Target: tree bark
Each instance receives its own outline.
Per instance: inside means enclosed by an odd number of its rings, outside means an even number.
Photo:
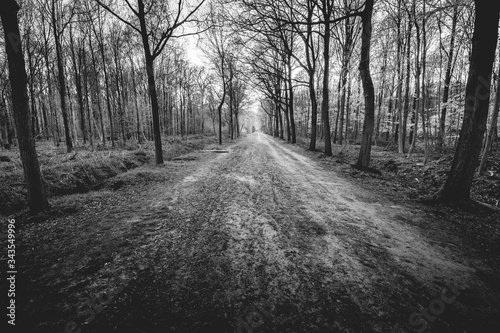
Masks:
[[[233,80],[234,76],[233,71],[233,64],[232,59],[230,59],[229,64],[229,80],[228,84],[229,86],[229,114],[230,118],[229,127],[229,135],[231,140],[235,139],[234,138],[233,115],[233,101],[234,97]]]
[[[284,110],[286,123],[287,135],[287,141],[290,142],[291,142],[291,132],[290,128],[289,109],[289,100],[288,93],[287,80],[284,80],[285,99],[285,103],[286,105]]]
[[[35,95],[34,83],[35,77],[33,61],[33,56],[30,47],[31,42],[30,41],[31,33],[31,29],[26,30],[26,39],[27,51],[29,71],[29,78],[28,82],[29,88],[29,95],[31,103],[32,121],[32,127],[33,135],[35,138],[40,131],[37,120],[38,116],[37,115],[37,111]]]
[[[404,59],[404,51],[402,38],[401,33],[401,3],[402,2],[398,1],[398,7],[396,23],[397,25],[397,75],[398,82],[397,95],[396,109],[397,107],[397,122],[395,132],[395,141],[398,145],[398,154],[404,154],[404,138],[401,138],[401,133],[403,126],[403,101],[402,97],[403,87],[403,72],[402,68]]]
[[[331,33],[329,21],[332,11],[331,4],[330,0],[323,0],[322,3],[323,18],[325,19],[324,28],[324,48],[323,53],[324,65],[323,88],[323,95],[321,108],[322,112],[322,117],[324,129],[325,153],[326,156],[332,156],[331,137],[330,123],[329,116],[329,85],[330,63],[330,41]]]
[[[55,0],[52,0],[52,7],[51,11],[52,17],[52,26],[54,35],[57,61],[58,74],[59,88],[61,107],[64,128],[65,130],[65,137],[67,149],[68,154],[73,151],[73,145],[70,133],[69,122],[66,103],[66,82],[64,72],[64,66],[62,56],[63,58],[61,47],[60,34],[57,28],[57,21],[55,7]]]
[[[493,110],[491,118],[491,122],[484,148],[483,153],[478,171],[478,175],[479,174],[483,173],[485,167],[488,160],[488,156],[490,152],[491,146],[493,142],[494,137],[498,121],[498,117],[500,106],[500,65],[498,70],[499,76],[497,76],[497,88],[495,96],[495,101]]]
[[[84,106],[83,95],[81,69],[81,53],[78,49],[78,62],[77,60],[77,56],[75,52],[75,48],[72,28],[70,27],[70,40],[71,58],[73,65],[75,85],[77,94],[77,99],[79,108],[80,120],[80,128],[82,132],[83,139],[84,145],[87,140],[87,135],[85,127],[85,115],[84,117],[85,111]]]
[[[411,36],[412,24],[409,20],[408,27],[407,37],[406,44],[406,69],[405,90],[404,105],[402,118],[401,125],[399,129],[399,141],[398,145],[400,154],[404,154],[405,150],[406,136],[407,125],[407,121],[409,113],[410,91],[410,86],[411,64]]]
[[[89,45],[93,68],[94,74],[94,85],[95,83],[93,90],[95,94],[96,98],[96,103],[98,108],[99,114],[99,120],[100,128],[102,135],[102,140],[103,146],[106,146],[106,135],[104,123],[104,118],[99,95],[99,85],[97,65],[97,60],[93,50],[93,46],[92,41],[90,34],[89,35]]]
[[[352,43],[352,30],[349,25],[353,24],[349,18],[344,21],[345,42],[343,46],[342,55],[342,66],[340,78],[340,83],[341,95],[340,102],[339,115],[338,142],[341,146],[343,144],[344,130],[344,119],[348,119],[349,117],[348,113],[346,113],[346,89],[347,79],[349,71],[349,65],[351,53]],[[347,132],[348,122],[346,121],[346,141],[347,139]]]
[[[120,65],[119,54],[118,46],[114,44],[113,49],[115,64],[115,71],[116,71],[115,75],[116,95],[116,99],[118,103],[118,110],[119,122],[122,140],[122,146],[125,147],[126,138],[125,129],[125,115],[124,108],[122,104],[123,92],[120,86],[121,82],[120,81],[120,76],[122,76],[122,69]],[[116,40],[115,43],[119,43]],[[118,38],[120,37],[115,37]]]
[[[279,138],[283,140],[284,140],[284,130],[282,114],[281,109],[281,102],[279,99],[276,103],[276,108],[278,116],[279,122]],[[277,97],[280,98],[280,96]]]
[[[349,142],[349,137],[350,133],[349,132],[350,114],[350,110],[351,90],[351,78],[349,77],[347,92],[347,99],[345,109],[346,118],[345,121],[345,141],[347,145]]]
[[[487,121],[490,92],[491,76],[498,34],[498,29],[500,6],[500,2],[491,2],[484,0],[475,0],[476,13],[474,25],[474,32],[472,40],[472,51],[466,90],[464,117],[462,126],[450,172],[444,186],[437,195],[437,199],[442,202],[469,202],[472,183],[475,169],[477,165]]]
[[[365,105],[365,112],[363,128],[363,132],[360,151],[356,167],[361,169],[369,167],[369,165],[371,154],[372,136],[374,127],[374,112],[375,108],[374,97],[374,87],[370,72],[370,49],[372,30],[372,16],[374,0],[367,0],[362,15],[362,23],[363,25],[362,36],[361,59],[359,68],[363,86]]]
[[[138,13],[141,29],[141,35],[145,54],[147,78],[148,78],[148,87],[152,109],[153,127],[153,131],[155,147],[155,156],[156,164],[164,164],[162,148],[160,126],[158,101],[154,73],[154,59],[151,54],[149,43],[149,36],[147,30],[145,19],[144,4],[142,0],[138,0],[138,5],[139,9]]]
[[[420,108],[421,99],[420,98],[420,78],[421,74],[420,53],[421,40],[420,31],[420,26],[416,18],[416,0],[413,0],[413,6],[412,13],[415,20],[414,24],[416,32],[416,42],[415,69],[415,89],[413,98],[412,115],[411,119],[412,125],[410,126],[409,139],[410,146],[409,148],[408,157],[411,157],[416,145],[418,129],[418,120],[419,116],[418,112]]]
[[[225,65],[224,57],[222,57],[221,62],[221,74],[223,86],[223,94],[220,102],[218,106],[218,110],[219,128],[219,145],[222,145],[222,108],[225,102],[225,100],[227,88],[224,71]]]
[[[458,6],[456,6],[453,13],[452,26],[451,34],[450,47],[448,55],[447,66],[445,77],[443,96],[442,103],[443,101],[443,105],[441,109],[441,114],[439,122],[439,133],[437,145],[440,146],[444,146],[445,134],[445,128],[447,109],[447,102],[448,102],[450,86],[452,74],[452,69],[455,39],[456,29],[458,18]]]
[[[108,113],[108,117],[110,126],[110,135],[111,147],[115,147],[114,127],[113,114],[111,107],[109,83],[108,73],[107,71],[105,51],[104,47],[104,43],[101,39],[101,41],[98,41],[100,51],[103,63],[103,69],[105,86],[106,96],[106,104]]]
[[[35,214],[49,209],[49,205],[43,179],[40,171],[39,164],[34,141],[32,134],[29,108],[28,103],[27,82],[27,78],[17,17],[17,13],[20,9],[15,0],[6,0],[0,13],[5,37],[5,45],[8,62],[9,74],[9,79],[11,84],[14,115],[21,158],[23,166],[24,175],[28,190],[28,196],[27,196],[30,213]]]
[[[422,57],[422,83],[421,90],[422,88],[421,97],[422,95],[421,104],[421,110],[422,128],[424,140],[424,159],[423,163],[426,165],[428,158],[428,139],[427,128],[426,118],[427,120],[426,111],[427,96],[426,89],[426,74],[427,52],[427,41],[426,18],[426,6],[424,1],[423,6],[423,10],[422,33],[423,42]]]
[[[89,81],[88,83],[89,77],[89,73],[87,65],[86,54],[84,47],[84,42],[81,50],[81,60],[83,63],[83,77],[84,78],[83,82],[85,94],[85,106],[87,110],[88,129],[89,131],[88,135],[90,146],[92,147],[94,146],[93,139],[93,135],[92,120],[94,120],[93,113],[90,102],[89,93]]]
[[[287,80],[288,78],[288,88],[289,92],[288,92],[290,117],[291,135],[292,133],[291,143],[294,144],[296,143],[296,128],[294,116],[294,98],[293,87],[292,76],[291,57],[292,56],[288,55],[287,62],[288,69],[287,71],[288,75]]]
[[[309,78],[308,86],[311,105],[311,135],[309,147],[309,150],[314,151],[316,150],[317,126],[317,118],[318,108],[316,96],[315,78],[316,66],[316,60],[314,48],[314,43],[312,29],[313,14],[315,9],[314,3],[308,3],[307,23],[308,21],[306,37],[302,40],[304,40],[307,65],[307,71]]]
[[[153,132],[155,147],[155,158],[156,164],[163,164],[163,157],[160,128],[159,111],[154,73],[153,60],[151,56],[146,56],[146,62],[148,83],[148,87],[151,100],[152,111],[153,125]]]
[[[137,89],[135,77],[135,67],[131,56],[130,55],[131,75],[133,88],[134,102],[136,114],[136,130],[138,143],[140,144],[142,143],[141,132],[141,121],[139,111],[138,102]]]

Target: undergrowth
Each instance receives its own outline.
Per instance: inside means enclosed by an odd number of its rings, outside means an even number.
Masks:
[[[77,193],[84,193],[98,187],[107,180],[125,172],[154,161],[154,142],[147,142],[141,145],[131,142],[124,147],[118,148],[102,148],[78,147],[74,153],[66,153],[64,147],[55,147],[49,142],[37,142],[37,150],[41,171],[44,178],[49,197],[59,196]],[[26,194],[27,190],[23,179],[22,165],[17,147],[13,147],[13,149],[0,151],[0,215],[10,215],[26,208]],[[163,154],[166,161],[195,150],[203,149],[205,145],[213,142],[215,138],[202,135],[197,135],[184,139],[172,137],[166,138],[163,143]]]

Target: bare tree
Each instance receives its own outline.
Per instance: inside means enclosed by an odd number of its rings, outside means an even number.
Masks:
[[[323,40],[323,59],[324,63],[323,68],[323,79],[322,102],[321,108],[323,125],[324,127],[325,149],[325,156],[332,156],[331,138],[330,131],[329,106],[330,63],[330,54],[331,32],[331,26],[330,21],[334,13],[335,6],[333,0],[321,0],[315,2],[321,13],[321,17],[324,21],[324,30],[322,34]]]
[[[306,71],[309,77],[308,85],[311,104],[311,135],[309,149],[313,151],[316,150],[317,129],[317,113],[318,108],[317,101],[316,85],[315,80],[318,55],[318,47],[314,40],[313,31],[313,22],[314,18],[313,15],[316,9],[316,5],[309,0],[307,2],[307,10],[304,19],[307,24],[304,32],[301,25],[293,25],[294,29],[300,36],[303,41],[306,58],[306,62],[298,61]]]
[[[47,210],[49,206],[42,176],[40,170],[31,125],[32,125],[28,103],[27,82],[27,77],[17,16],[19,10],[19,6],[15,0],[6,0],[3,4],[3,8],[0,12],[5,38],[5,46],[8,60],[9,76],[12,92],[12,101],[20,153],[23,166],[24,174],[28,190],[28,203],[30,211],[33,214]]]
[[[474,173],[477,165],[486,128],[490,95],[491,76],[498,34],[498,29],[500,6],[500,2],[491,2],[484,0],[475,0],[476,15],[474,25],[474,32],[472,40],[472,50],[470,61],[469,73],[466,88],[466,93],[464,117],[462,126],[450,172],[444,186],[435,197],[440,201],[445,202],[470,202],[470,194]]]
[[[443,100],[442,98],[443,105],[441,109],[441,113],[439,127],[438,146],[443,146],[445,137],[445,126],[447,111],[447,105],[449,96],[452,73],[455,48],[455,39],[458,17],[459,9],[456,5],[453,10],[452,26],[451,30],[449,50],[447,54],[447,63],[444,83]]]
[[[365,8],[361,15],[363,27],[362,34],[361,59],[359,69],[364,92],[365,108],[365,115],[363,127],[363,132],[360,151],[356,167],[361,168],[367,168],[369,165],[371,154],[372,137],[374,126],[374,112],[375,108],[374,101],[374,87],[370,71],[370,48],[372,32],[372,17],[374,0],[366,0]]]
[[[337,117],[333,142],[335,143],[337,139],[339,144],[343,144],[343,135],[344,119],[349,117],[346,107],[348,108],[348,103],[346,103],[346,97],[348,92],[347,81],[349,74],[349,69],[352,56],[359,34],[361,30],[358,24],[354,24],[356,18],[346,18],[342,25],[336,25],[332,32],[333,32],[333,36],[341,46],[340,52],[342,52],[340,56],[342,64],[339,81],[340,107]],[[352,10],[346,0],[343,0],[344,11],[349,14]],[[348,135],[347,131],[348,125],[348,119],[346,119],[346,131],[345,136],[348,141]],[[337,122],[339,123],[337,127]]]
[[[485,167],[488,160],[488,156],[490,153],[491,148],[495,135],[497,128],[499,111],[500,107],[500,61],[499,66],[498,73],[496,77],[497,83],[497,87],[495,97],[494,105],[491,117],[490,127],[488,133],[484,147],[479,168],[478,170],[478,174],[483,173]]]
[[[229,78],[229,59],[231,56],[229,48],[229,40],[230,38],[229,33],[223,23],[222,16],[218,9],[211,5],[210,12],[210,18],[212,27],[208,32],[209,37],[208,40],[208,48],[205,52],[214,66],[216,74],[220,78],[222,95],[217,94],[219,98],[219,103],[217,107],[218,119],[219,145],[222,145],[222,109],[228,92]]]
[[[64,57],[62,49],[62,42],[61,40],[66,27],[70,24],[75,12],[75,7],[68,4],[64,4],[56,0],[51,0],[50,7],[52,31],[54,35],[58,74],[59,90],[64,129],[65,129],[65,137],[68,154],[73,150],[73,143],[71,137],[67,106],[66,103],[66,79],[64,71]],[[65,19],[61,18],[66,15]]]
[[[129,0],[125,0],[127,6],[129,10],[135,17],[135,21],[130,21],[124,18],[119,11],[110,7],[111,5],[107,4],[100,0],[94,0],[100,5],[125,24],[140,35],[144,51],[145,61],[148,83],[149,94],[151,101],[155,147],[155,158],[157,164],[163,164],[163,156],[161,138],[158,99],[155,78],[154,61],[162,52],[170,39],[187,35],[193,33],[182,33],[181,28],[187,23],[196,21],[194,15],[206,0],[201,0],[194,6],[189,6],[188,0],[177,0],[175,4],[158,0],[153,0],[147,1],[141,0],[137,0],[137,5],[133,6]],[[181,31],[180,35],[175,33]]]

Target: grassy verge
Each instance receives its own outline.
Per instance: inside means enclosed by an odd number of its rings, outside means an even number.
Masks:
[[[141,145],[132,142],[121,148],[113,148],[96,150],[89,147],[80,147],[73,153],[67,154],[64,147],[54,147],[50,142],[38,142],[37,149],[42,173],[48,190],[51,197],[79,193],[85,193],[97,187],[107,180],[127,171],[154,161],[154,146],[151,141]],[[0,151],[0,215],[9,215],[20,211],[26,208],[26,188],[23,178],[22,165],[18,150],[14,149]],[[172,137],[165,138],[163,142],[164,160],[169,160],[192,151],[201,149],[215,141],[215,136],[196,135],[184,139]]]
[[[350,166],[357,161],[360,147],[359,142],[341,145],[332,144],[333,156],[328,158],[323,154],[325,142],[317,141],[317,150],[314,154],[325,165],[349,177],[360,180],[363,185],[372,185],[373,189],[384,193],[389,196],[417,200],[427,199],[437,192],[444,184],[452,163],[454,151],[453,147],[440,148],[436,147],[431,147],[427,164],[423,163],[424,155],[422,146],[417,146],[411,158],[397,153],[397,147],[394,143],[380,142],[372,147],[372,158],[370,164],[372,168],[380,171],[381,175],[355,170]],[[500,151],[498,150],[490,155],[484,174],[474,177],[471,195],[473,199],[495,206],[500,207]],[[297,144],[307,150],[309,143],[309,139],[303,138],[297,138]]]

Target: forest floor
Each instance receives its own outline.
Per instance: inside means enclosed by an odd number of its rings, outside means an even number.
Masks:
[[[21,214],[16,219],[23,229],[18,239],[18,325],[28,332],[107,332],[361,332],[500,332],[500,213],[468,212],[455,208],[420,203],[418,199],[432,193],[430,177],[442,177],[432,166],[445,164],[445,160],[432,159],[428,166],[410,167],[416,163],[379,148],[374,150],[374,165],[382,174],[367,173],[351,169],[357,146],[339,147],[333,157],[327,157],[257,132],[222,146],[213,144],[172,159],[161,166],[146,164],[112,178],[91,192],[61,196],[52,200],[53,214],[23,222]],[[494,178],[482,189],[476,185],[474,192],[491,204],[500,198],[490,188],[499,185]]]

